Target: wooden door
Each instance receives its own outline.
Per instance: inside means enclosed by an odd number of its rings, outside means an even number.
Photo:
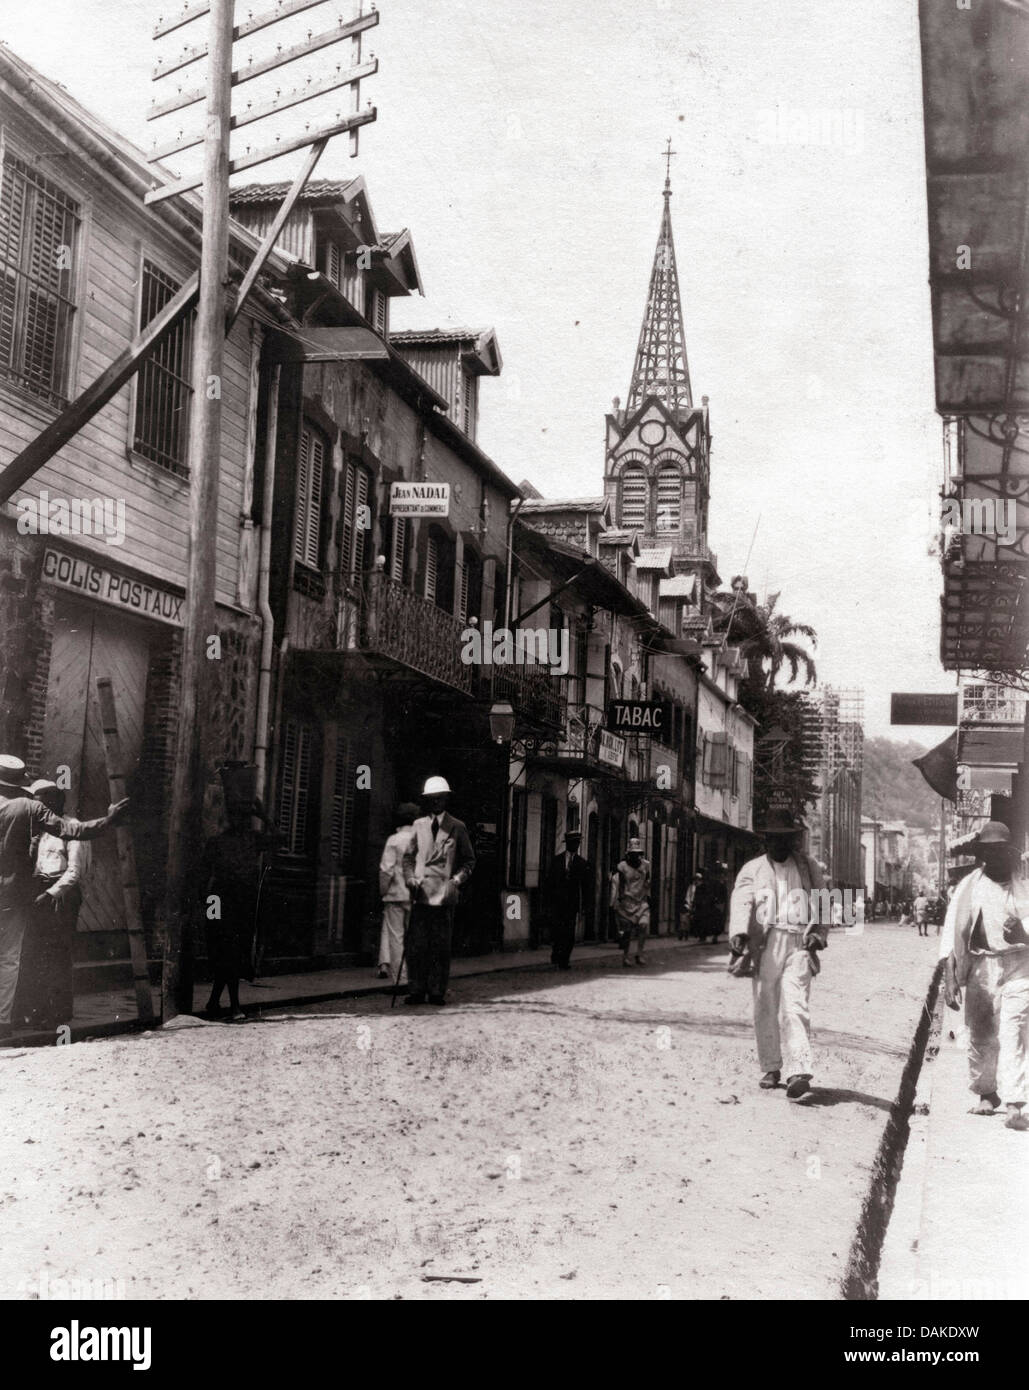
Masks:
[[[105,813],[109,801],[106,764],[95,681],[106,676],[112,683],[126,774],[130,780],[137,768],[141,748],[149,650],[147,626],[122,616],[61,599],[56,606],[44,730],[42,767],[44,774],[54,778],[61,767],[71,774],[66,803],[68,813],[87,820]],[[92,868],[78,922],[80,931],[125,929],[121,882],[114,835],[92,842]]]

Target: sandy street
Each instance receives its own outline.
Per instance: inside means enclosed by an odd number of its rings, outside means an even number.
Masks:
[[[108,1280],[128,1298],[835,1298],[887,1110],[896,1090],[935,956],[936,943],[894,926],[871,926],[859,937],[834,934],[813,994],[819,1103],[796,1108],[780,1092],[761,1093],[749,1022],[750,984],[725,975],[725,949],[663,946],[645,968],[621,969],[617,955],[563,975],[530,970],[456,982],[446,1010],[395,1008],[380,996],[237,1025],[211,1025],[43,1050],[0,1053],[4,1111],[0,1294],[18,1298],[74,1294],[87,1281]]]

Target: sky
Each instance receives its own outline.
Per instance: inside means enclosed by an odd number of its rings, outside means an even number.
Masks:
[[[483,382],[479,442],[509,476],[554,497],[602,493],[604,415],[628,390],[660,219],[666,138],[673,140],[672,210],[694,396],[709,396],[713,439],[709,538],[724,583],[743,572],[760,598],[779,591],[781,610],[818,630],[818,677],[827,684],[865,690],[866,734],[938,743],[946,730],[889,727],[889,692],[953,690],[938,661],[940,569],[930,552],[942,469],[939,419],[934,415],[921,91],[916,0],[512,0],[380,0],[381,22],[364,41],[381,66],[360,93],[378,109],[352,160],[344,136],[328,147],[316,177],[365,176],[379,230],[411,228],[427,297],[394,302],[393,327],[457,324],[495,328],[505,364],[501,378]],[[155,44],[150,37],[157,17],[183,8],[179,0],[45,0],[3,0],[0,40],[142,146],[200,122],[200,106],[147,125],[149,103],[204,78],[199,65],[154,84],[150,68],[180,48],[206,38],[202,20]],[[355,0],[331,1],[237,46],[241,62],[354,14]],[[260,146],[340,108],[333,95],[234,138]],[[235,110],[295,83],[288,71],[238,88]],[[349,41],[296,68],[299,77],[351,60]],[[289,176],[299,155],[245,174],[244,180]],[[272,7],[272,0],[237,0],[237,20]],[[190,155],[168,161],[186,173]]]

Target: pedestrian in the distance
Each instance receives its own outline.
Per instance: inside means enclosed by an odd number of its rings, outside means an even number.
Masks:
[[[15,1012],[15,1016],[33,1026],[51,1029],[71,1020],[74,1011],[73,952],[75,928],[93,856],[89,841],[62,839],[45,830],[35,843],[35,885],[37,890],[31,926],[24,939]],[[55,782],[44,778],[31,784],[29,792],[57,816],[64,815],[65,793]]]
[[[615,916],[623,957],[621,965],[628,966],[633,940],[636,944],[635,957],[636,964],[643,965],[645,947],[650,928],[651,865],[643,856],[643,844],[639,838],[631,838],[628,843],[625,858],[618,864],[611,877],[611,907]]]
[[[717,939],[725,929],[725,924],[728,896],[719,866],[714,866],[704,873],[698,886],[694,900],[693,930],[702,943]]]
[[[928,926],[929,900],[921,890],[912,903],[912,916],[918,930],[918,935],[928,937]]]
[[[423,800],[427,813],[414,822],[414,837],[403,858],[404,878],[411,895],[411,914],[407,934],[407,965],[410,991],[404,1003],[415,1006],[426,1002],[439,1006],[444,1005],[450,970],[454,910],[460,898],[460,890],[475,868],[475,855],[465,824],[449,814],[447,807],[451,791],[444,777],[430,777],[423,787]]]
[[[380,861],[379,872],[379,884],[382,903],[382,917],[378,961],[378,977],[400,983],[400,974],[404,953],[405,936],[410,918],[411,897],[404,875],[403,859],[414,839],[414,824],[420,810],[414,803],[403,803],[397,808],[396,817],[397,830],[387,838]]]
[[[211,991],[204,1010],[209,1017],[220,1017],[222,993],[228,991],[230,1021],[241,1022],[246,1018],[239,1001],[239,979],[248,977],[258,910],[261,876],[261,856],[280,840],[258,800],[240,802],[226,801],[227,828],[205,843],[197,882],[207,934],[208,955],[212,976]],[[256,832],[251,825],[256,817],[265,823],[266,832]]]
[[[587,897],[592,887],[592,877],[589,866],[579,853],[582,836],[579,832],[570,831],[564,837],[565,851],[555,858],[549,870],[544,888],[546,909],[550,920],[552,939],[551,963],[561,970],[570,970],[570,959],[575,939],[575,931],[579,913],[584,910]]]
[[[699,886],[703,879],[703,871],[698,870],[695,874],[687,887],[683,902],[681,916],[677,934],[679,940],[690,937],[695,933],[693,928],[696,898]]]
[[[824,888],[822,872],[817,862],[798,848],[802,823],[789,813],[772,811],[763,827],[767,852],[743,865],[737,877],[730,904],[730,942],[737,963],[748,952],[753,973],[754,1019],[762,1089],[776,1089],[784,1069],[787,1074],[786,1096],[792,1101],[806,1101],[812,1094],[813,1063],[810,1041],[810,986],[820,967],[817,953],[827,944],[828,924],[817,923],[812,890]]]
[[[968,1059],[971,1090],[978,1098],[971,1114],[992,1115],[1003,1103],[1007,1110],[1006,1127],[1029,1131],[1027,1058],[1029,1039],[1029,885],[1017,871],[1018,859],[1007,825],[989,821],[979,833],[974,851],[980,865],[959,882],[950,903],[941,936],[940,958],[945,961],[944,998],[950,1009],[960,1009],[963,990],[965,1018],[968,1034]]]
[[[13,755],[0,755],[0,1038],[12,1033],[12,1013],[19,976],[23,940],[31,922],[34,900],[39,894],[33,875],[32,840],[47,831],[62,840],[89,840],[102,835],[122,818],[129,805],[127,798],[109,806],[107,815],[87,822],[57,815],[27,792],[25,763]]]

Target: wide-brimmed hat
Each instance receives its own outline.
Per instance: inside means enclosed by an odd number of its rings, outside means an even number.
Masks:
[[[0,786],[10,789],[16,789],[24,794],[28,791],[25,786],[26,769],[25,764],[22,760],[11,755],[0,755]]]
[[[626,852],[630,854],[634,853],[644,854],[644,846],[641,838],[631,838],[628,842]]]
[[[760,833],[767,834],[788,834],[797,832],[804,829],[804,823],[802,819],[790,810],[776,808],[769,811],[760,827]]]
[[[984,846],[993,844],[1010,846],[1011,842],[1011,833],[1009,827],[1001,822],[990,820],[980,831],[976,838],[976,846]]]

